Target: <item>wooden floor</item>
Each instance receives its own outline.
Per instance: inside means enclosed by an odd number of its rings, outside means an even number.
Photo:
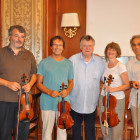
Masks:
[[[38,131],[38,140],[42,140],[42,133],[40,128]],[[72,132],[70,131],[67,132],[68,135],[67,140],[72,140]],[[99,131],[99,135],[98,140],[103,140],[103,138],[101,132],[102,131]],[[128,132],[128,139],[126,140],[130,140],[130,134]],[[34,140],[31,138],[27,139],[30,140]],[[125,140],[124,137],[124,133],[123,136],[123,140]],[[34,133],[30,134],[34,136]],[[134,138],[131,138],[131,140],[134,140]],[[81,140],[82,140],[82,136],[81,135]]]

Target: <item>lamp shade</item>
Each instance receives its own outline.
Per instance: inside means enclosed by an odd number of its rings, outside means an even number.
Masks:
[[[62,14],[61,28],[62,27],[76,27],[80,26],[79,17],[78,19],[78,14],[76,13],[66,13]]]

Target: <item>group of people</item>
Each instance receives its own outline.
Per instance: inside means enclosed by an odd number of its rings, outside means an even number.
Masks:
[[[51,38],[50,43],[52,54],[40,62],[37,69],[35,59],[32,53],[24,48],[26,33],[25,29],[19,25],[14,25],[9,28],[9,45],[0,49],[0,122],[0,140],[12,140],[11,136],[12,134],[14,139],[23,140],[28,140],[29,126],[30,121],[26,119],[19,122],[18,126],[17,125],[18,99],[20,92],[29,92],[36,81],[37,87],[41,90],[40,103],[41,113],[43,125],[42,136],[42,140],[51,140],[53,128],[57,118],[60,114],[57,107],[58,102],[64,98],[65,101],[70,102],[71,106],[70,113],[74,122],[72,129],[72,140],[81,140],[81,124],[84,119],[85,126],[85,140],[95,140],[95,128],[96,108],[99,100],[99,113],[101,129],[103,136],[105,140],[121,140],[123,130],[124,122],[125,98],[124,90],[131,88],[129,107],[131,108],[134,127],[134,135],[136,129],[135,124],[137,123],[135,118],[136,110],[136,89],[139,94],[140,84],[140,35],[134,35],[130,41],[132,50],[136,56],[136,57],[128,62],[126,66],[116,59],[121,56],[121,50],[119,45],[114,42],[108,43],[104,51],[106,63],[100,57],[94,54],[95,41],[91,35],[83,35],[80,40],[80,46],[81,52],[72,56],[67,60],[62,54],[65,47],[65,40],[60,36],[55,36]],[[115,127],[107,127],[107,131],[105,124],[102,120],[102,114],[106,108],[103,103],[103,99],[107,93],[115,98],[117,102],[116,104],[115,111],[117,113],[119,122]],[[67,136],[66,129],[61,129],[57,126],[57,140],[66,140]],[[22,84],[21,76],[25,73],[30,81],[28,83]],[[104,84],[100,95],[100,86],[101,80]],[[112,78],[110,84],[106,84],[111,74]],[[140,135],[140,120],[138,120],[138,130]],[[66,84],[66,88],[62,89],[62,83]],[[140,104],[140,98],[138,95],[138,107]],[[140,113],[140,106],[139,108],[139,115]],[[18,135],[17,132],[17,126],[18,128]],[[136,139],[140,139],[140,137]]]

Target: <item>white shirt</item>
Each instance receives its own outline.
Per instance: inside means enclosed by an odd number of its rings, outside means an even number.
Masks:
[[[110,85],[112,88],[121,86],[122,85],[123,85],[122,81],[120,76],[122,73],[127,71],[125,65],[120,62],[117,63],[115,67],[111,68],[108,68],[108,62],[106,62],[105,65],[105,70],[103,75],[103,79],[104,77],[109,78],[107,77],[111,74],[114,79],[113,80],[111,83],[111,85]],[[109,93],[112,95],[116,97],[116,99],[121,99],[125,98],[125,96],[124,91],[116,91],[118,92]],[[105,93],[103,89],[102,89],[101,95],[103,95],[104,97]]]
[[[71,108],[76,112],[85,114],[94,112],[96,108],[100,91],[100,82],[102,75],[104,71],[104,63],[103,61],[100,57],[92,55],[92,58],[87,65],[83,58],[82,53],[78,53],[78,54],[72,56],[70,59],[72,61],[74,69],[74,86],[71,93],[70,94],[70,98]]]
[[[140,61],[137,60],[136,57],[127,62],[126,66],[127,66],[128,73],[129,77],[129,81],[136,81],[140,83]],[[131,92],[129,98],[129,108],[130,106],[131,105],[136,106],[136,89],[135,88],[131,88]],[[138,97],[138,103],[140,106],[140,89],[138,89],[139,96]]]

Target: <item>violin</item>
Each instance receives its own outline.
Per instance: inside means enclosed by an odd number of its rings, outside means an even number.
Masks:
[[[70,114],[69,115],[70,108],[70,104],[67,100],[66,102],[62,96],[62,101],[58,103],[57,108],[58,108],[58,112],[60,112],[60,115],[57,120],[57,124],[60,129],[69,129],[73,126],[74,122]],[[62,90],[66,89],[64,83],[62,83]]]
[[[106,128],[111,127],[112,127],[116,126],[119,122],[118,115],[115,111],[115,109],[117,102],[116,98],[112,95],[108,93],[103,97],[102,103],[103,101],[104,111],[105,112],[102,112],[101,120],[105,127],[105,134],[107,134],[106,132]],[[105,78],[104,79],[106,83],[106,79],[108,80],[107,83],[108,81],[108,86],[110,85],[113,79],[112,75],[109,75],[108,78],[109,79]]]
[[[21,109],[19,113],[19,119],[20,121],[28,119],[31,120],[33,118],[34,114],[33,109],[31,104],[32,102],[32,97],[31,93],[23,92],[25,93],[22,93],[20,97],[20,101]],[[28,79],[27,78],[25,74],[23,74],[22,81],[24,84],[27,84]]]

